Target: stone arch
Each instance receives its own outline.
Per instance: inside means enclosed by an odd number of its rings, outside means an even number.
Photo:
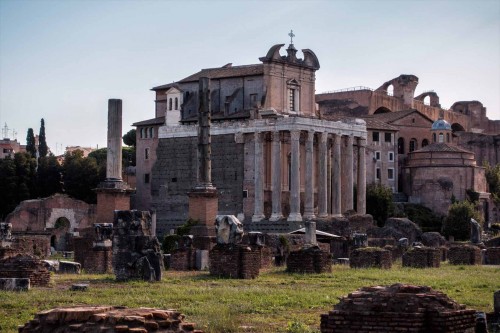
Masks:
[[[428,145],[429,143],[428,139],[423,139],[421,145],[422,148]]]
[[[412,138],[409,142],[409,152],[412,152],[418,149],[418,142],[416,138]]]
[[[374,113],[375,114],[389,113],[392,112],[391,110],[385,107],[380,107],[376,109]]]
[[[71,225],[70,221],[65,217],[60,217],[55,221],[54,227],[51,231],[51,247],[54,247],[56,251],[66,251],[67,235],[70,231]]]
[[[453,123],[451,126],[453,134],[455,132],[461,131],[465,131],[464,127],[461,124],[457,123]]]

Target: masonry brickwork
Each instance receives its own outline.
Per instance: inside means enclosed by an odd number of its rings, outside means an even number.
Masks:
[[[293,273],[307,273],[311,274],[316,273],[322,273],[331,272],[332,262],[332,257],[330,253],[322,250],[318,247],[311,247],[307,248],[303,248],[299,250],[295,251],[291,251],[287,259],[287,271]]]
[[[473,332],[475,324],[475,311],[455,302],[444,294],[425,286],[416,286],[396,284],[391,286],[364,287],[343,297],[333,310],[326,314],[321,315],[321,333],[386,333],[397,332],[434,333],[442,332],[455,333]]]
[[[349,263],[351,268],[368,268],[372,267],[386,269],[390,269],[392,266],[392,259],[391,252],[387,250],[373,247],[363,248],[356,249],[351,252],[350,259]]]
[[[50,233],[13,233],[14,238],[11,247],[19,254],[23,254],[32,255],[41,258],[47,258],[50,254]]]
[[[191,247],[189,248],[185,248],[173,250],[170,257],[170,269],[178,271],[185,271],[194,270],[196,267],[196,248]]]
[[[78,306],[80,307],[56,308],[40,312],[34,316],[35,318],[19,328],[18,333],[25,333],[82,332],[104,333],[111,332],[136,332],[147,333],[151,332],[164,333],[203,333],[203,331],[195,329],[195,324],[184,321],[185,316],[176,310],[165,310],[150,308],[135,308],[100,306]]]
[[[240,245],[230,244],[224,245],[218,244],[209,252],[210,266],[210,275],[229,278],[251,279],[256,278],[259,274],[261,263],[260,259],[261,255],[260,249],[253,249],[246,245]]]
[[[448,251],[448,260],[450,264],[457,265],[482,265],[481,254],[481,249],[475,246],[467,245],[461,246],[451,246]]]
[[[486,256],[486,264],[491,265],[500,265],[500,247],[491,247],[486,249],[485,258]]]
[[[403,254],[402,259],[402,263],[403,267],[426,268],[439,268],[441,261],[441,252],[438,248],[424,247],[419,248],[415,247]]]
[[[31,256],[25,255],[19,255],[5,259],[0,260],[0,278],[30,278],[30,286],[36,287],[47,286],[50,282],[50,273],[42,261]]]
[[[85,237],[73,237],[74,249],[75,249],[74,254],[74,260],[82,265],[82,268],[86,271],[91,268],[92,265],[87,266],[87,261],[88,255],[92,252],[94,237],[89,235],[85,235]]]
[[[109,274],[113,273],[112,257],[113,257],[112,246],[93,246],[91,250],[86,253],[85,263],[84,268],[87,273],[94,274]]]

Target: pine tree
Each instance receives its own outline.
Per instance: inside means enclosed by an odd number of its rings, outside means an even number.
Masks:
[[[41,125],[39,133],[39,148],[38,146],[39,153],[39,157],[43,157],[47,156],[48,151],[48,147],[46,142],[45,129],[44,119],[42,117],[41,121]]]
[[[32,156],[30,157],[36,158],[36,149],[34,133],[32,128],[29,128],[27,134],[26,143],[27,141],[26,147],[26,151]]]

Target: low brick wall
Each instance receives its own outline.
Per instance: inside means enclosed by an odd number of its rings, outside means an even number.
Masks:
[[[469,245],[463,245],[461,246],[453,246],[449,248],[448,253],[448,259],[450,264],[457,265],[482,265],[481,254],[481,250],[477,247]]]
[[[172,252],[170,258],[170,269],[177,271],[187,271],[196,269],[196,248],[186,248],[184,249],[177,249]]]
[[[491,265],[500,265],[500,247],[489,247],[491,248],[487,248],[485,256],[486,256],[486,264]]]
[[[443,246],[439,247],[439,248],[441,252],[441,261],[443,261],[443,262],[448,260],[448,247],[444,246]]]
[[[393,262],[401,258],[403,254],[403,250],[401,247],[390,245],[386,245],[382,248],[391,252],[391,257]]]
[[[406,252],[402,257],[402,263],[403,267],[426,268],[436,268],[440,267],[441,257],[441,253],[440,249],[429,247],[422,247],[420,248],[413,248]]]
[[[87,271],[93,266],[91,264],[88,268],[85,261],[89,256],[92,251],[93,247],[94,237],[72,237],[72,241],[74,245],[74,261],[75,261],[81,264],[83,269]]]
[[[475,323],[475,310],[470,310],[448,298],[445,294],[435,291],[428,287],[397,284],[385,287],[381,286],[362,288],[342,298],[331,312],[321,315],[321,333],[342,333],[361,332],[378,333],[407,332],[424,333],[433,332],[462,333],[474,329]]]
[[[116,332],[141,332],[145,333],[149,332],[196,333],[203,333],[203,331],[195,329],[195,324],[184,321],[184,315],[177,311],[173,310],[164,310],[149,308],[145,308],[133,309],[104,306],[90,307],[92,306],[84,306],[80,307],[58,308],[45,311],[36,314],[34,320],[31,320],[23,326],[19,327],[18,333],[53,332],[91,332],[95,333]]]
[[[222,245],[218,244],[209,253],[210,264],[209,265],[210,275],[231,278],[252,279],[258,276],[261,263],[260,259],[261,253],[259,249],[252,249],[245,245]]]
[[[42,259],[47,258],[50,254],[50,234],[24,234],[14,233],[14,238],[11,247],[19,254],[30,255],[35,256]]]
[[[287,271],[293,273],[318,273],[331,272],[332,261],[332,257],[330,253],[326,251],[322,250],[318,247],[312,247],[308,248],[304,248],[297,251],[292,251],[289,255],[287,261]]]
[[[368,268],[372,267],[377,268],[390,269],[392,266],[392,257],[390,251],[379,248],[368,247],[370,248],[363,248],[357,249],[351,252],[350,260],[349,262],[351,268]]]
[[[112,258],[112,247],[106,246],[96,246],[91,249],[84,260],[83,270],[84,268],[87,273],[96,274],[109,274],[113,273]],[[75,254],[76,257],[76,251]]]
[[[273,264],[273,253],[272,249],[266,246],[262,246],[264,247],[252,247],[252,249],[257,250],[260,252],[260,268],[268,268],[272,266]]]
[[[50,281],[50,273],[42,261],[31,256],[23,255],[17,255],[19,256],[11,257],[6,259],[0,260],[0,278],[30,278],[30,285],[34,287],[43,286],[47,286]]]

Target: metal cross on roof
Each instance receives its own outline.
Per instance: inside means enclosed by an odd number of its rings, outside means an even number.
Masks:
[[[293,31],[292,29],[288,35],[288,37],[289,35],[291,39],[290,43],[293,44],[293,37],[295,37],[295,33],[294,35]]]

